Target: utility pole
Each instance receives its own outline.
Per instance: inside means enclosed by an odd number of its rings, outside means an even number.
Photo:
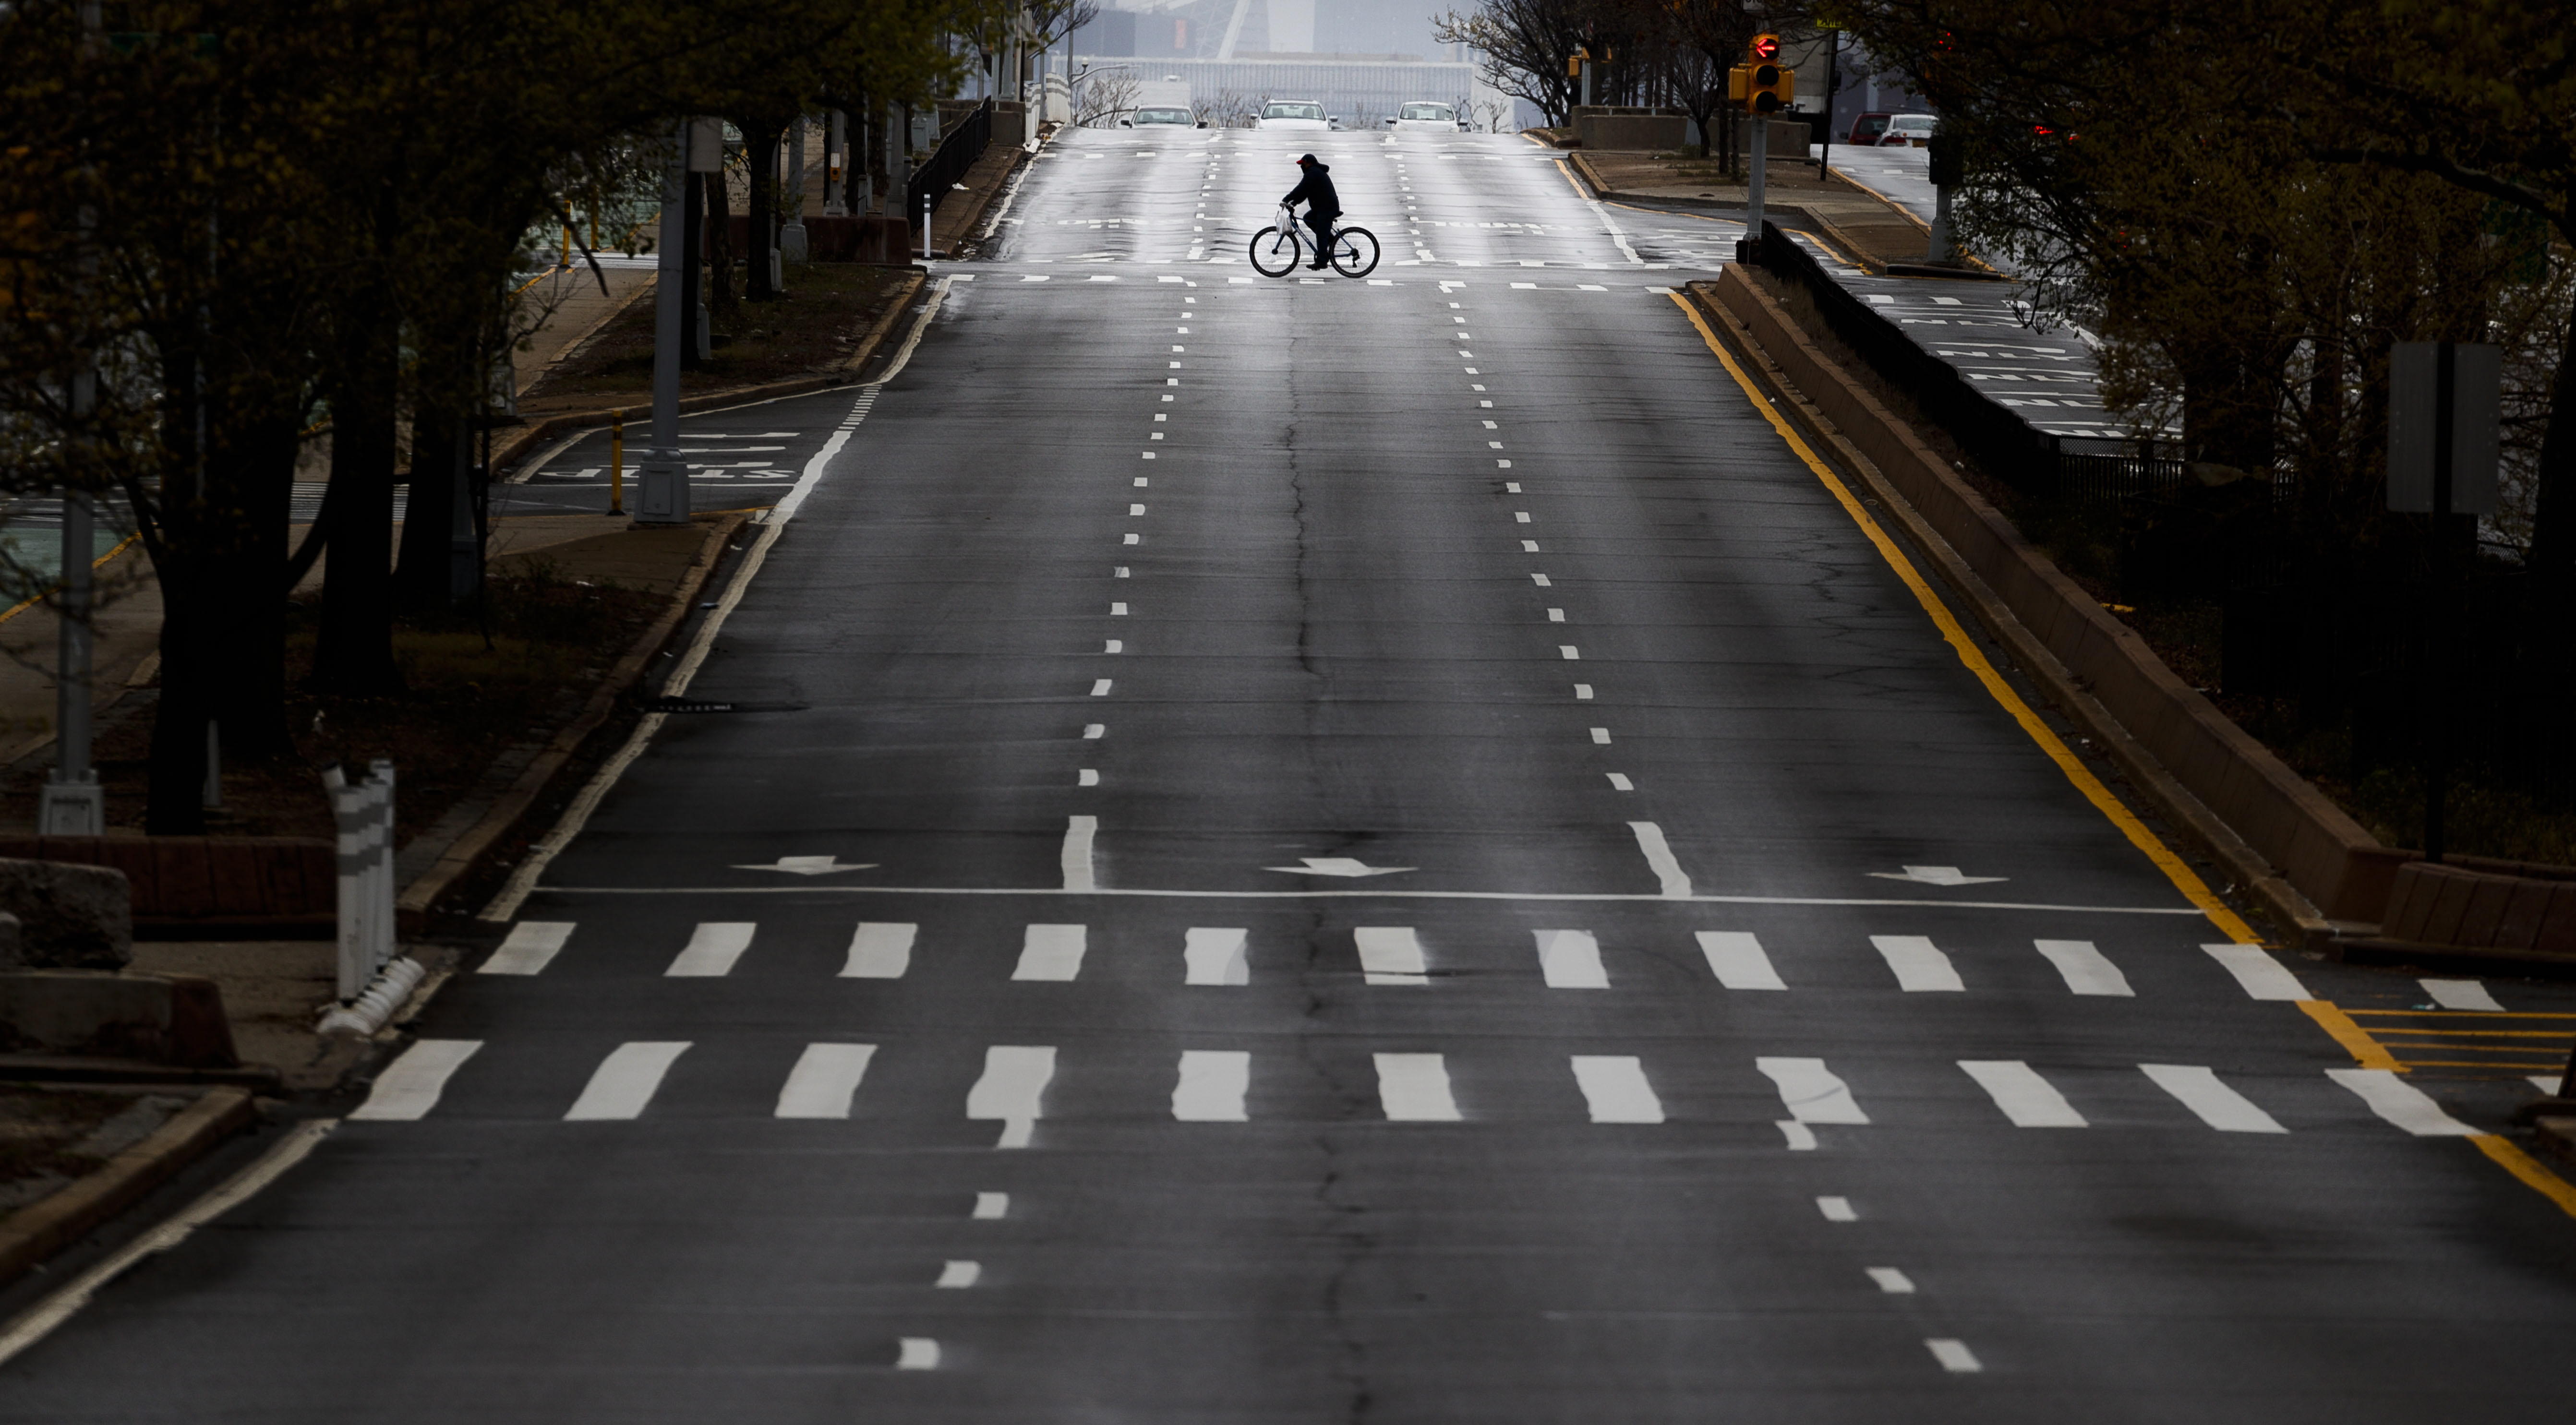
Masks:
[[[693,216],[686,200],[691,172],[696,166],[699,124],[685,118],[675,125],[673,149],[665,168],[657,259],[656,336],[650,446],[641,467],[635,524],[670,526],[689,522],[690,494],[684,458],[679,448],[678,412],[685,305],[694,299],[683,267],[693,245],[684,240]]]
[[[89,494],[67,481],[62,496],[61,587],[58,600],[57,765],[40,791],[38,832],[47,836],[95,836],[104,833],[104,795],[93,766],[91,704],[94,511]],[[87,427],[96,410],[98,373],[94,353],[83,351],[76,359],[70,390],[70,438],[65,443],[66,454],[76,459],[91,446]],[[77,217],[80,236],[76,260],[84,280],[95,273],[96,208],[84,202]],[[86,53],[94,58],[100,51],[105,30],[100,0],[84,0],[78,9]]]

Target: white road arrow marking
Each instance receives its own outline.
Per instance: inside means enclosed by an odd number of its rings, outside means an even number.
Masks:
[[[1355,878],[1385,875],[1413,871],[1416,867],[1372,867],[1357,859],[1340,857],[1303,857],[1301,866],[1270,866],[1262,869],[1285,873]]]
[[[1908,865],[1899,873],[1876,872],[1868,874],[1876,878],[1906,881],[1939,886],[1960,886],[2004,881],[2010,878],[1965,875],[1955,866],[1924,866]]]
[[[776,863],[748,864],[737,864],[732,869],[743,869],[775,871],[804,876],[811,876],[875,868],[878,863],[838,863],[834,855],[817,856],[782,856]]]

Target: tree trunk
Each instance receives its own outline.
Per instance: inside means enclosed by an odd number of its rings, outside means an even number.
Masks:
[[[724,329],[739,330],[739,298],[733,284],[733,266],[736,254],[730,227],[729,199],[724,174],[717,172],[704,175],[704,190],[707,206],[706,233],[708,304],[714,325]]]
[[[423,398],[415,412],[409,496],[398,562],[393,579],[396,605],[407,610],[427,612],[447,609],[455,600],[452,560],[455,508],[470,437],[465,420],[449,406]]]
[[[275,572],[286,563],[294,470],[300,444],[294,410],[286,408],[261,424],[235,462],[231,479],[217,482],[219,491],[228,485],[228,513],[239,521],[224,543],[227,569],[221,580],[221,610],[209,641],[217,648],[210,702],[221,727],[221,745],[226,758],[266,760],[294,752],[285,717],[285,601],[276,593]]]
[[[751,160],[747,188],[749,242],[748,295],[754,301],[773,300],[783,295],[772,280],[771,254],[776,246],[778,186],[775,176],[781,151],[781,131],[764,124],[755,132],[746,131]]]
[[[393,660],[391,643],[393,490],[397,449],[396,404],[400,390],[396,322],[388,303],[352,297],[331,396],[333,442],[329,497],[332,525],[312,683],[339,693],[373,696],[401,691],[402,678]]]

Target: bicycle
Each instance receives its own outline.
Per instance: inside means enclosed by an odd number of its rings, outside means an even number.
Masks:
[[[1282,206],[1274,225],[1261,230],[1250,239],[1250,261],[1256,270],[1268,277],[1286,276],[1308,260],[1310,237],[1291,209]],[[1350,278],[1363,277],[1375,269],[1381,253],[1375,236],[1365,228],[1347,227],[1333,230],[1329,260],[1333,269]]]

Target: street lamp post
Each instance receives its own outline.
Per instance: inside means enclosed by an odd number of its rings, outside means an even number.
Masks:
[[[684,305],[690,298],[683,265],[689,216],[684,199],[688,175],[695,163],[699,136],[697,121],[682,119],[676,126],[672,153],[665,167],[657,253],[656,334],[650,446],[640,469],[637,525],[678,526],[690,520],[690,491],[678,428]]]

